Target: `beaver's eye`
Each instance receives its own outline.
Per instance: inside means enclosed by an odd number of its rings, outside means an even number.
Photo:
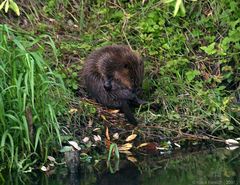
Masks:
[[[124,64],[124,68],[127,69],[128,68],[128,64]]]

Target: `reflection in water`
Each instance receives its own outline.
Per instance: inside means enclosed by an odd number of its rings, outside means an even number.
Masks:
[[[16,175],[9,176],[6,180],[6,184],[14,184],[20,185],[24,184],[33,185],[177,185],[223,185],[221,184],[233,185],[240,184],[240,150],[232,151],[220,149],[212,153],[206,152],[184,153],[179,153],[168,156],[169,158],[162,156],[153,158],[149,158],[149,156],[142,160],[140,158],[137,165],[124,161],[120,161],[120,170],[114,174],[110,174],[105,168],[101,167],[97,168],[90,166],[86,166],[79,171],[81,172],[74,174],[68,174],[67,169],[56,170],[52,175],[39,174],[23,175],[22,176]]]

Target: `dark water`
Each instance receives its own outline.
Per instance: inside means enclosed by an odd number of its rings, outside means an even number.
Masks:
[[[7,177],[5,176],[6,184],[23,185],[21,184],[46,185],[223,185],[235,185],[240,184],[240,150],[231,151],[224,149],[216,149],[218,150],[210,151],[179,152],[166,156],[162,156],[154,157],[146,156],[138,158],[138,163],[134,164],[125,160],[120,160],[119,170],[115,174],[111,174],[108,169],[106,169],[105,165],[97,166],[86,166],[80,170],[78,174],[69,174],[66,168],[57,169],[48,174],[41,173],[22,175],[14,175]]]

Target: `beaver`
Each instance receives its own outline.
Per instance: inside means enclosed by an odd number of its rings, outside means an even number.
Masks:
[[[145,102],[138,98],[139,93],[141,90],[143,80],[144,72],[144,66],[141,57],[131,50],[128,46],[122,45],[112,45],[110,46],[106,46],[95,51],[90,54],[87,58],[83,67],[82,75],[85,87],[90,97],[95,99],[99,103],[109,108],[113,108],[120,109],[124,114],[127,120],[133,125],[137,125],[137,121],[131,112],[130,107],[132,105],[138,105]]]

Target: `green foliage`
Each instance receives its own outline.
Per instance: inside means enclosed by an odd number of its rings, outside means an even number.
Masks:
[[[54,148],[61,145],[61,141],[59,128],[59,124],[57,118],[64,112],[65,108],[64,96],[67,92],[60,77],[53,72],[49,67],[46,61],[43,57],[45,51],[39,42],[44,39],[47,44],[51,42],[47,35],[41,35],[36,38],[23,36],[14,32],[5,25],[0,25],[0,53],[1,57],[0,62],[0,134],[0,163],[1,168],[14,168],[20,171],[27,171],[35,163],[37,159],[45,159],[49,152],[53,152]]]
[[[119,163],[120,155],[117,144],[115,143],[111,143],[108,154],[107,163],[108,168],[109,168],[111,173],[114,173],[119,170]],[[111,157],[113,153],[114,155],[114,160],[115,161],[111,162]],[[114,163],[114,167],[112,167],[112,163]]]
[[[18,16],[20,15],[20,11],[18,5],[12,0],[4,0],[0,5],[0,10],[2,10],[4,8],[5,13],[7,13],[9,9],[9,8],[13,10]]]

